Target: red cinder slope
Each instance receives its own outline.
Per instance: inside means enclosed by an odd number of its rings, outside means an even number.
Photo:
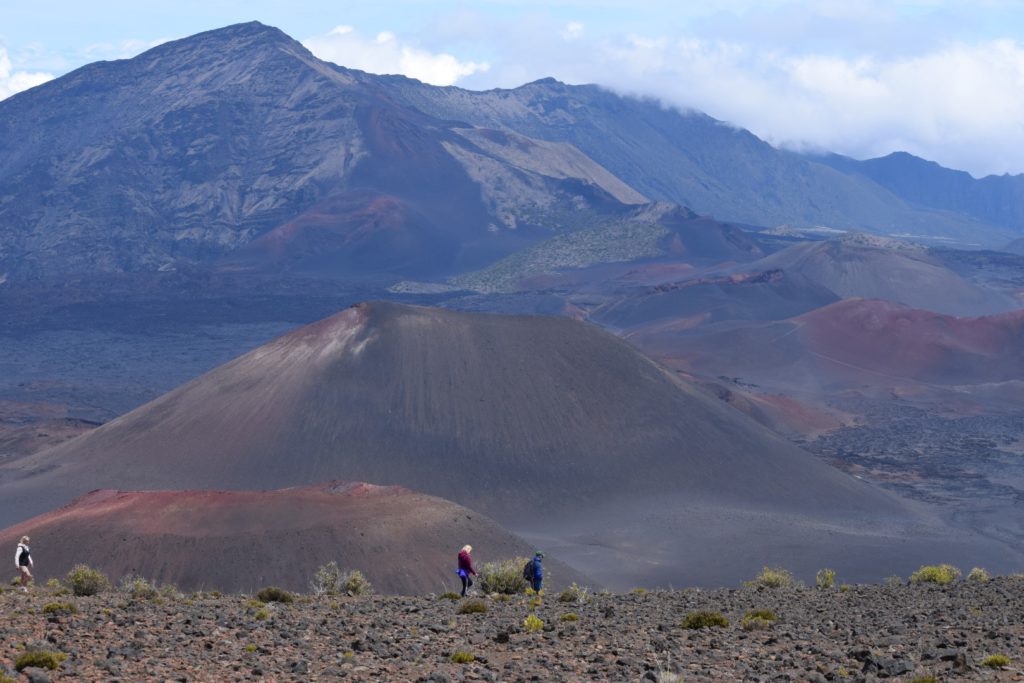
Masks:
[[[95,491],[63,507],[0,532],[0,547],[13,547],[24,533],[30,535],[38,558],[37,582],[62,575],[79,562],[101,569],[114,579],[129,574],[175,584],[184,590],[209,589],[237,592],[273,585],[306,592],[318,566],[335,560],[341,568],[360,569],[379,592],[412,594],[451,589],[459,582],[454,573],[456,552],[466,543],[473,544],[478,562],[528,554],[530,546],[486,517],[448,501],[397,487],[383,487],[362,483],[334,483],[269,491]],[[558,581],[565,582],[580,578],[573,571],[559,565]]]

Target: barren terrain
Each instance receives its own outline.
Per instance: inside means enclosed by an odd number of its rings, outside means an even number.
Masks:
[[[592,595],[580,602],[560,602],[558,594],[544,595],[537,606],[525,595],[504,602],[482,597],[483,613],[461,614],[465,602],[431,596],[300,598],[292,604],[261,605],[245,596],[217,596],[207,593],[139,600],[119,592],[84,598],[54,595],[44,587],[27,595],[9,590],[0,596],[0,665],[10,668],[26,649],[45,649],[69,655],[56,671],[45,672],[50,680],[305,681],[331,680],[450,681],[814,681],[933,680],[1010,681],[1024,679],[1024,628],[1021,578],[996,578],[987,582],[961,581],[947,588],[934,585],[864,585],[827,588],[754,588]],[[697,610],[721,612],[729,626],[689,630],[681,624]],[[753,610],[769,610],[778,620],[743,628],[744,617]],[[1006,655],[1009,664],[995,669],[982,664],[990,655]],[[542,622],[536,631],[528,631],[524,620],[532,613]],[[451,659],[456,652],[470,653],[475,661],[458,664]],[[71,610],[44,611],[52,602],[74,605]]]

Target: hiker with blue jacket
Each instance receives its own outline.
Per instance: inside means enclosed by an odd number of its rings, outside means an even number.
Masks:
[[[541,551],[537,550],[531,562],[532,567],[531,586],[535,592],[539,592],[542,590],[544,573],[543,572],[542,559],[544,555]]]

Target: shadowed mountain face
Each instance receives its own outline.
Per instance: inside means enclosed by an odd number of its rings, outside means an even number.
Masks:
[[[380,487],[366,484],[335,482],[330,484],[257,492],[191,491],[95,491],[63,507],[0,532],[0,544],[14,546],[22,535],[29,534],[40,558],[38,581],[61,576],[80,562],[98,568],[114,578],[132,574],[162,583],[172,583],[185,590],[213,590],[250,593],[269,584],[306,593],[318,567],[334,560],[343,569],[360,569],[378,592],[420,594],[453,588],[457,584],[455,556],[464,544],[473,543],[477,562],[529,555],[533,548],[487,518],[451,502],[396,487]],[[560,585],[581,577],[557,562],[554,573]]]
[[[637,190],[652,199],[675,202],[722,219],[758,225],[791,224],[865,230],[885,234],[900,233],[949,238],[964,244],[1005,244],[1004,237],[1020,230],[1019,222],[1005,222],[1001,216],[949,212],[943,203],[913,202],[858,172],[844,172],[818,160],[778,150],[746,131],[697,112],[667,108],[657,100],[623,97],[594,85],[573,86],[547,78],[512,90],[468,91],[457,88],[436,88],[402,77],[380,77],[352,72],[353,77],[380,85],[395,97],[439,118],[464,120],[487,128],[508,128],[535,138],[570,143]]]
[[[77,273],[148,273],[194,265],[294,271],[349,276],[390,271],[433,274],[479,266],[560,229],[579,211],[615,211],[646,199],[574,148],[491,131],[470,130],[467,123],[437,119],[393,100],[383,89],[313,57],[305,48],[276,29],[251,22],[161,45],[131,60],[93,64],[0,103],[0,219],[7,227],[0,239],[0,271],[13,283]]]
[[[884,157],[859,161],[839,155],[830,155],[810,158],[847,173],[857,174],[870,179],[911,203],[964,214],[992,224],[1006,226],[1020,233],[1024,227],[1024,175],[988,176],[977,180],[965,172],[945,168],[936,163],[902,152],[895,152]]]
[[[138,277],[196,267],[351,278],[448,275],[479,268],[545,238],[601,223],[650,198],[689,205],[700,213],[752,224],[793,223],[964,238],[968,242],[1007,243],[1013,234],[964,215],[912,206],[860,173],[851,174],[775,149],[750,134],[697,113],[681,113],[651,101],[621,97],[593,86],[569,86],[547,79],[515,89],[472,92],[353,71],[323,62],[279,30],[254,23],[231,26],[159,46],[133,59],[92,64],[0,103],[0,280],[11,286],[81,275],[130,273]]]

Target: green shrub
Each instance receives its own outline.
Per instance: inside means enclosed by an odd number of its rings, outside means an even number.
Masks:
[[[265,607],[260,609],[254,614],[254,618],[259,621],[263,621],[269,619],[269,612]]]
[[[159,595],[167,599],[177,599],[183,596],[183,594],[175,584],[163,584],[159,589]]]
[[[474,662],[476,658],[472,653],[461,651],[457,651],[451,655],[451,662],[458,664],[465,664]]]
[[[506,594],[502,594],[491,594],[490,598],[496,602],[508,602],[512,599],[510,595]]]
[[[795,585],[795,579],[790,571],[780,568],[774,568],[764,567],[757,577],[747,584],[751,586],[760,586],[768,588],[790,587]]]
[[[65,580],[75,596],[92,596],[108,590],[111,586],[108,578],[101,572],[83,564],[79,564],[72,568],[67,575]]]
[[[836,574],[835,570],[826,568],[818,571],[816,575],[816,586],[821,589],[826,589],[831,588],[834,584]]]
[[[568,613],[561,615],[560,620],[567,622],[575,622],[579,620],[578,614],[573,613]]]
[[[637,595],[644,595],[648,592],[646,588],[641,587],[637,587],[632,589],[631,593]]]
[[[461,598],[461,594],[451,591],[447,591],[439,596],[439,599],[444,600],[449,600],[455,602],[459,601]]]
[[[932,566],[923,566],[910,576],[910,583],[918,584],[921,583],[932,583],[940,585],[947,585],[953,582],[962,575],[959,569],[949,564],[943,564]]]
[[[522,578],[522,571],[529,558],[519,557],[496,562],[485,563],[480,568],[478,574],[478,587],[486,593],[493,593],[511,595],[522,593],[529,587],[527,581]]]
[[[371,584],[359,570],[352,570],[345,572],[342,576],[342,586],[346,594],[351,596],[368,595],[373,593],[373,589]]]
[[[52,670],[57,669],[63,661],[67,659],[67,655],[59,652],[46,650],[29,650],[18,657],[15,663],[15,669],[20,672],[24,669],[29,667],[44,668]]]
[[[573,582],[570,586],[563,590],[557,600],[562,603],[584,604],[590,601],[589,590],[585,587],[580,587],[577,583]]]
[[[310,585],[311,592],[316,596],[332,596],[341,595],[343,591],[342,573],[337,563],[333,561],[318,567]]]
[[[982,660],[981,665],[992,668],[1001,668],[1009,665],[1010,661],[1009,657],[1001,654],[991,655]]]
[[[244,647],[244,651],[248,653],[255,653],[257,650],[257,646],[251,643],[249,644],[248,644]]]
[[[458,609],[458,613],[463,614],[471,614],[486,613],[488,610],[486,603],[482,600],[476,599],[474,600],[470,600],[462,603]]]
[[[741,621],[741,628],[748,631],[759,630],[765,630],[771,627],[777,620],[778,618],[771,610],[754,610],[747,613]]]
[[[529,614],[523,622],[523,626],[526,631],[530,633],[534,633],[539,631],[544,627],[544,622],[534,614]]]
[[[689,613],[684,620],[682,626],[687,629],[698,629],[714,627],[727,627],[729,624],[728,620],[719,612],[701,611]]]
[[[43,614],[78,614],[78,609],[74,604],[69,602],[62,603],[58,602],[53,602],[45,605],[42,610]]]
[[[990,576],[987,571],[979,567],[973,567],[967,576],[967,580],[975,582],[986,582],[990,580]]]
[[[276,602],[288,604],[294,601],[293,595],[289,592],[280,588],[271,586],[264,588],[257,592],[256,597],[259,602],[264,603]]]
[[[121,591],[126,593],[132,598],[138,600],[148,600],[154,598],[158,595],[158,591],[154,585],[145,579],[139,576],[130,575],[122,578],[120,587]]]
[[[924,675],[922,676],[916,677],[909,682],[911,683],[937,683],[937,679],[932,675]]]
[[[778,620],[778,618],[776,614],[770,610],[762,609],[749,611],[744,618],[759,618],[774,622]]]
[[[319,567],[310,583],[311,592],[316,596],[363,595],[372,593],[372,587],[370,583],[360,571],[356,570],[342,571],[336,562],[332,561]]]
[[[853,587],[849,584],[842,584],[839,588],[840,592],[846,593],[851,591]]]

